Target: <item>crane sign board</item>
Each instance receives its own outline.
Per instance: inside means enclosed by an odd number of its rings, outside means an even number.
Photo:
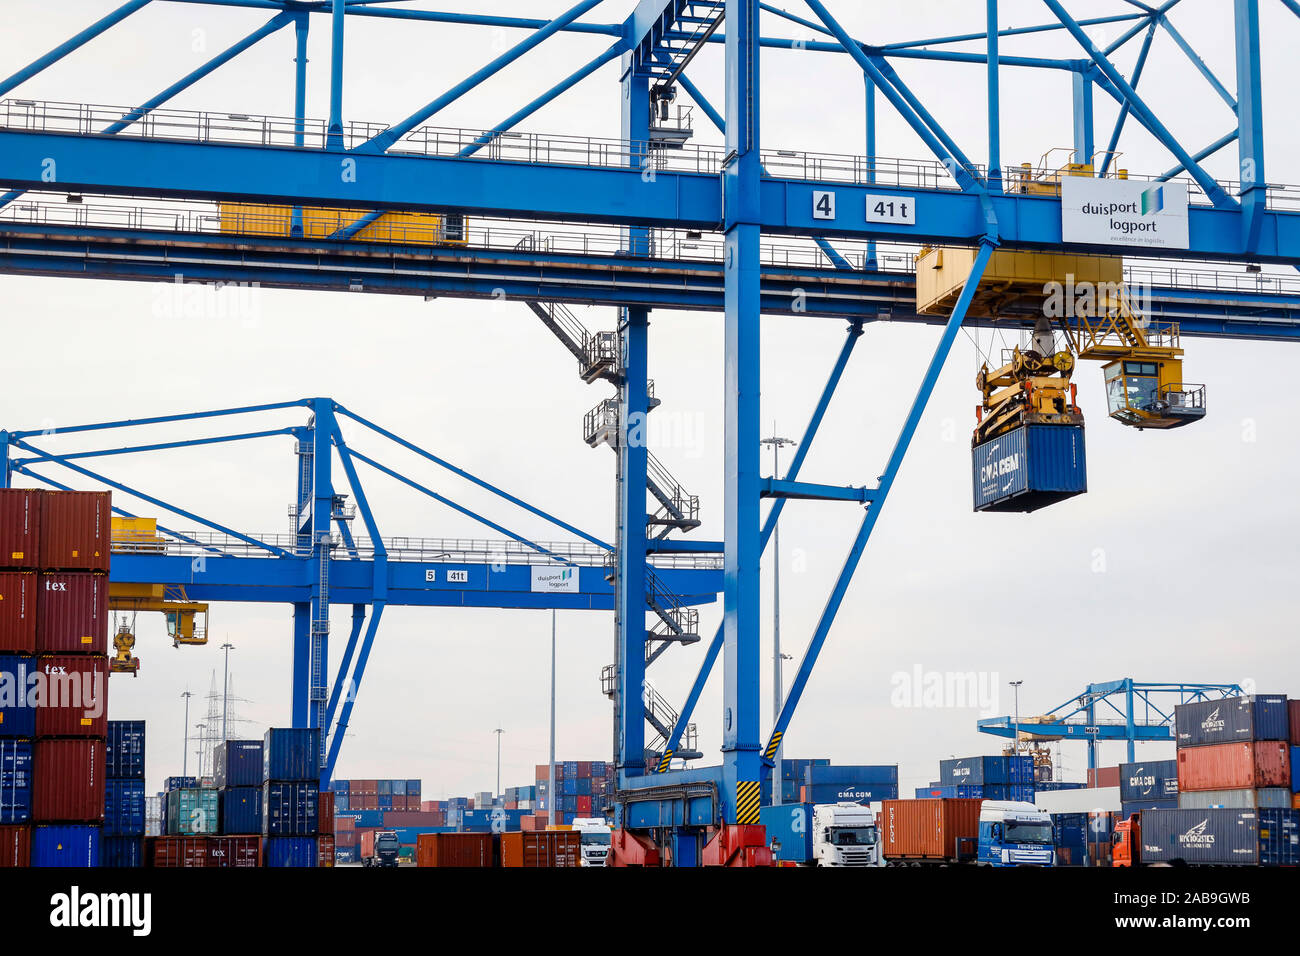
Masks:
[[[579,576],[577,567],[569,566],[541,566],[533,565],[531,569],[531,590],[535,592],[558,593],[579,593]]]
[[[1064,176],[1061,180],[1063,242],[1096,245],[1116,245],[1174,249],[1189,249],[1188,195],[1186,183],[1092,178],[1084,176]]]

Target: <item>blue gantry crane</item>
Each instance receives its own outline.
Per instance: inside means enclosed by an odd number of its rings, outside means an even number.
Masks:
[[[1104,741],[1125,741],[1127,745],[1127,762],[1135,761],[1135,745],[1139,742],[1172,742],[1174,738],[1174,707],[1179,704],[1237,696],[1244,692],[1240,684],[1174,683],[1147,683],[1124,679],[1088,685],[1083,692],[1040,715],[1017,718],[1011,716],[980,719],[976,725],[980,732],[1011,739],[1046,742],[1063,740],[1087,742],[1088,768],[1096,769],[1098,745]]]
[[[763,786],[955,340],[964,327],[1032,331],[1037,316],[1008,302],[985,309],[997,249],[1161,260],[1125,267],[1125,281],[1149,287],[1143,321],[1178,323],[1182,337],[1295,341],[1300,334],[1300,190],[1266,178],[1259,0],[1234,0],[1211,13],[1234,39],[1235,85],[1221,79],[1172,23],[1178,0],[1127,4],[1080,20],[1059,0],[1042,0],[1042,22],[1006,28],[1000,0],[979,4],[983,29],[904,42],[854,36],[822,0],[803,0],[797,13],[757,0],[631,0],[613,23],[588,20],[602,0],[580,0],[549,19],[349,0],[186,0],[259,21],[246,36],[135,107],[36,99],[42,71],[151,4],[130,0],[0,83],[0,265],[8,273],[514,300],[529,307],[577,359],[583,379],[617,389],[587,414],[583,437],[618,454],[616,537],[588,564],[572,551],[521,546],[531,562],[578,565],[579,594],[534,594],[522,581],[485,597],[483,560],[400,559],[381,539],[353,472],[367,460],[338,441],[335,403],[310,399],[315,435],[300,436],[294,534],[283,544],[206,525],[239,554],[209,551],[219,542],[171,535],[173,554],[114,557],[125,573],[184,575],[195,558],[232,571],[229,596],[269,573],[269,592],[295,605],[295,724],[331,720],[344,675],[329,689],[314,667],[331,601],[371,606],[368,625],[355,613],[351,645],[362,668],[383,605],[393,600],[546,606],[563,600],[616,609],[617,653],[603,680],[615,709],[616,863],[741,864],[766,861],[758,813]],[[644,422],[656,403],[648,365],[652,309],[721,312],[725,328],[722,542],[691,541],[699,507],[646,446]],[[766,544],[789,499],[814,500],[859,513],[858,530],[771,730],[760,727],[759,568]],[[931,323],[942,330],[893,444],[871,475],[817,482],[803,477],[805,459],[865,327],[882,320]],[[344,117],[345,36],[356,19],[397,28],[464,25],[518,32],[523,38],[403,118],[371,122]],[[850,60],[863,77],[866,138],[859,156],[768,147],[759,125],[765,51]],[[846,336],[786,474],[764,478],[759,457],[759,316],[764,313],[846,321]],[[1003,71],[1067,78],[1072,140],[1063,168],[1010,176],[1002,155]],[[206,75],[292,28],[293,116],[173,109],[168,102]],[[438,115],[559,33],[592,40],[592,58],[503,118],[476,130],[437,127]],[[1186,238],[1159,246],[1141,241],[1145,223],[1119,235],[1066,233],[1079,214],[1056,188],[1019,188],[1068,175],[1127,196],[1127,182],[1145,181],[1141,216],[1185,212]],[[1180,88],[1198,119],[1223,112],[1227,133],[1188,147],[1138,90],[1155,36],[1168,35],[1199,82]],[[541,108],[616,61],[621,88],[619,125],[604,140],[520,129]],[[648,669],[670,649],[690,647],[700,636],[687,609],[721,591],[723,613],[684,705],[676,712],[645,691]],[[954,103],[919,96],[900,72],[942,65],[967,70],[960,109],[981,86],[988,134],[982,163],[941,122]],[[914,258],[923,247],[971,250],[969,270],[942,311],[918,310]],[[680,767],[694,707],[717,662],[722,662],[721,764]],[[328,116],[307,116],[307,40],[314,21],[330,30]],[[893,159],[877,150],[876,112],[883,101],[926,148],[925,159]],[[1144,177],[1115,162],[1127,130],[1137,127],[1169,154],[1170,169]],[[314,447],[332,441],[368,532],[369,552],[345,532],[348,513]],[[0,433],[0,445],[25,455],[19,475],[55,462],[29,432]],[[578,303],[615,308],[613,328],[589,332],[567,308]],[[709,102],[694,78],[720,60],[726,94],[720,108]],[[1203,164],[1235,143],[1240,175],[1221,182]],[[1032,45],[1040,35],[1069,38],[1075,57],[1036,55]],[[723,568],[667,568],[665,558],[720,554]],[[695,115],[721,130],[723,146],[698,144]],[[407,575],[465,572],[447,591]],[[1099,148],[1100,100],[1117,111],[1104,148]],[[95,483],[107,483],[65,454],[59,463]],[[1300,4],[1277,0],[1291,28]],[[195,600],[220,597],[191,587]]]

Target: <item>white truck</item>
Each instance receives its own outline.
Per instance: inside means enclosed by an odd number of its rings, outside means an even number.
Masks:
[[[864,867],[880,865],[880,850],[874,812],[869,806],[856,803],[843,802],[834,804],[820,804],[813,807],[812,824],[812,862],[818,866]]]
[[[604,818],[576,818],[571,825],[571,830],[581,833],[581,866],[605,866],[611,847],[611,828]]]

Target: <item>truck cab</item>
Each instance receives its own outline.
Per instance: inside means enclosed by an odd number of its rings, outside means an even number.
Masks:
[[[398,867],[401,848],[397,833],[393,831],[375,831],[363,834],[362,841],[362,862],[365,867]]]
[[[1055,854],[1052,822],[1048,813],[1027,802],[985,800],[981,806],[978,842],[978,864],[998,867],[1017,866],[1054,866]]]
[[[863,867],[880,865],[880,849],[874,811],[863,804],[842,802],[815,806],[813,812],[813,860],[817,866]]]
[[[1112,836],[1112,867],[1132,867],[1141,865],[1141,835],[1140,814],[1134,813],[1124,820],[1116,824]]]
[[[581,866],[605,866],[611,847],[611,828],[604,818],[578,818],[573,821],[571,829],[581,834]]]

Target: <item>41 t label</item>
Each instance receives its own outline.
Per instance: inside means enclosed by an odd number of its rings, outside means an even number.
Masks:
[[[870,223],[879,223],[909,225],[915,225],[915,197],[903,196],[866,195],[866,221]]]

